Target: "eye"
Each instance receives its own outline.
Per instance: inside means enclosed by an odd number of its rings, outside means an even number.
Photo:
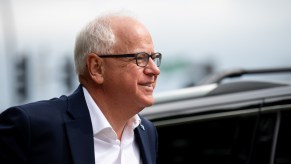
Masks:
[[[137,60],[143,60],[147,58],[148,56],[148,54],[144,53],[139,53],[137,56]]]
[[[143,67],[147,65],[149,56],[147,53],[141,52],[143,53],[139,53],[136,55],[136,59],[137,65]]]

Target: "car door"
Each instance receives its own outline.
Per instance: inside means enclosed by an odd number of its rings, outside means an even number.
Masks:
[[[188,112],[184,114],[167,118],[158,119],[154,120],[158,130],[159,138],[159,146],[158,163],[179,164],[214,164],[212,163],[219,164],[245,164],[250,162],[254,148],[253,144],[255,135],[256,127],[258,123],[259,115],[259,108],[262,102],[262,100],[237,102],[238,101],[231,102],[229,101],[211,105],[211,100],[215,100],[217,98],[213,97],[200,100],[193,100],[193,104],[200,104],[190,110],[195,111],[199,110],[201,112]],[[204,105],[200,105],[203,100]]]
[[[253,154],[252,161],[254,163],[260,163],[283,164],[290,164],[291,162],[291,129],[290,127],[291,123],[291,94],[287,95],[277,96],[266,98],[264,101],[264,103],[261,109],[260,123],[258,127],[256,142],[256,149]]]

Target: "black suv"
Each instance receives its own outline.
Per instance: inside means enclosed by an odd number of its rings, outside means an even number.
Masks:
[[[291,80],[286,77],[290,77],[291,68],[281,68],[283,69],[238,70],[227,72],[213,76],[204,82],[203,85],[166,92],[156,95],[156,103],[151,107],[144,110],[141,114],[151,120],[156,125],[159,135],[159,146],[158,163],[163,164],[236,164],[291,164]],[[259,75],[270,75],[274,80],[259,80]],[[279,74],[286,82],[277,82]]]

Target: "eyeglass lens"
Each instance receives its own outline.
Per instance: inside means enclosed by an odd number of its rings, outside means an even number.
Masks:
[[[145,53],[139,53],[138,55],[137,53],[136,59],[137,65],[140,66],[144,67],[148,64],[150,56],[149,54]],[[159,67],[160,65],[160,61],[161,55],[159,53],[155,53],[154,55],[153,53],[151,57],[152,59],[156,65],[157,66]]]

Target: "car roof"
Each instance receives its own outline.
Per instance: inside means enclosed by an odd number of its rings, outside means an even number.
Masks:
[[[209,81],[206,83],[196,86],[169,91],[155,94],[155,101],[156,101],[154,105],[143,110],[140,114],[151,119],[155,119],[165,117],[169,117],[179,115],[183,115],[189,113],[194,113],[205,112],[210,110],[214,107],[221,105],[237,103],[247,103],[248,105],[255,104],[260,104],[263,99],[273,98],[278,97],[284,97],[291,100],[291,86],[290,81],[284,82],[272,79],[273,80],[237,80],[233,81],[221,82],[226,78],[221,78],[222,76],[215,81]],[[244,73],[239,75],[235,70],[237,75],[241,76],[247,72],[251,72],[257,74],[267,74],[267,72],[274,74],[290,72],[291,74],[291,68],[286,69],[285,69],[252,70],[244,71]],[[232,77],[230,72],[228,72],[225,77],[227,78]]]

